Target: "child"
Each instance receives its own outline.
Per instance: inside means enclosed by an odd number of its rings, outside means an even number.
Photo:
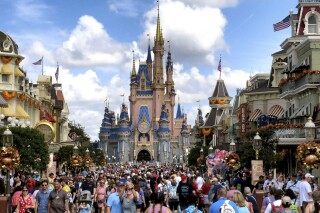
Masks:
[[[86,205],[86,202],[82,202],[79,207],[79,213],[90,213],[92,209],[88,203]]]

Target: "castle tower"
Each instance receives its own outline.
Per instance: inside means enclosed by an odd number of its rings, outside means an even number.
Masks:
[[[190,135],[187,125],[187,119],[186,116],[183,120],[183,123],[181,129],[182,146],[181,152],[186,154],[185,156],[187,156],[187,153],[189,153],[190,149]],[[187,160],[185,157],[185,163]]]
[[[161,162],[165,163],[170,162],[170,155],[169,157],[170,149],[170,133],[168,117],[167,113],[166,106],[165,104],[162,104],[162,109],[159,122],[158,135],[159,140],[158,145],[158,160]]]
[[[160,119],[156,116],[159,116],[161,112],[161,105],[156,103],[163,103],[164,101],[164,93],[165,87],[164,83],[163,66],[164,45],[164,41],[161,28],[160,21],[159,0],[158,3],[158,13],[157,22],[156,35],[154,41],[153,54],[154,52],[153,71],[153,80],[152,84],[153,90],[153,104],[155,112],[154,111],[153,118],[152,117],[154,123]]]
[[[128,162],[129,160],[129,158],[131,147],[129,140],[130,135],[129,120],[128,111],[126,106],[123,102],[118,125],[118,137],[119,135],[118,145],[120,153],[120,161],[123,162]]]

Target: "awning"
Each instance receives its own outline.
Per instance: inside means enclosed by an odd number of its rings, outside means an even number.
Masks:
[[[292,111],[292,109],[293,105],[290,106],[290,107],[286,109],[283,113],[279,115],[278,119],[288,119],[290,116],[290,111]]]
[[[29,118],[28,112],[27,114],[24,109],[18,104],[16,106],[16,113],[15,117],[20,118]]]
[[[13,117],[15,116],[14,109],[11,105],[8,104],[8,107],[4,108],[0,108],[0,113],[3,114],[8,117]]]
[[[279,105],[274,105],[270,110],[269,115],[277,117],[280,117],[278,116],[284,112],[283,108]]]
[[[13,71],[10,66],[9,64],[4,64],[1,69],[1,74],[4,74],[11,75]]]
[[[48,121],[53,123],[56,122],[53,116],[46,110],[40,110],[40,120],[43,120],[44,119]]]
[[[23,72],[18,68],[20,67],[16,67],[15,70],[14,75],[17,77],[24,77],[25,76]]]
[[[4,96],[0,95],[0,108],[4,108],[8,107],[8,103],[7,102],[3,97]]]
[[[309,116],[311,113],[311,103],[307,104],[304,105],[291,116],[290,118],[294,118],[304,116]]]
[[[248,121],[251,122],[253,122],[257,120],[257,119],[262,113],[260,109],[256,109],[250,116]]]

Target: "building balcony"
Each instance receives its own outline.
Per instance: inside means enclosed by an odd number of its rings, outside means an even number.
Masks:
[[[299,76],[295,77],[291,77],[288,79],[282,79],[280,85],[280,93],[279,97],[282,98],[293,96],[307,89],[312,88],[317,88],[320,84],[320,72],[318,71],[317,70],[316,73],[312,73]],[[309,71],[310,72],[314,72],[316,71]]]

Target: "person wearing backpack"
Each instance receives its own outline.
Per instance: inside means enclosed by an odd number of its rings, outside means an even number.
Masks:
[[[203,211],[199,210],[198,207],[198,200],[197,196],[194,195],[194,194],[190,194],[192,195],[189,195],[188,200],[188,204],[189,206],[184,210],[179,213],[203,213]]]
[[[175,213],[177,213],[177,211],[179,203],[179,197],[178,197],[176,192],[177,190],[177,184],[175,180],[173,179],[171,182],[171,186],[168,187],[168,191],[166,195],[167,206],[169,206],[170,210]]]
[[[226,197],[227,193],[227,192],[225,188],[220,188],[217,192],[218,199],[219,200],[212,204],[211,205],[209,211],[209,213],[216,213],[220,212],[222,213],[226,212],[235,213],[239,213],[237,206],[233,201],[229,200],[228,201]]]
[[[283,209],[279,212],[282,213],[296,213],[296,211],[295,211],[291,209],[290,210],[291,202],[291,198],[288,196],[284,196],[282,199],[282,205]]]
[[[275,192],[274,198],[275,196],[275,201],[268,204],[267,208],[265,209],[264,213],[277,213],[281,211],[282,210],[283,210],[282,202],[282,198],[284,194],[285,193],[281,190],[279,189],[278,188]]]

